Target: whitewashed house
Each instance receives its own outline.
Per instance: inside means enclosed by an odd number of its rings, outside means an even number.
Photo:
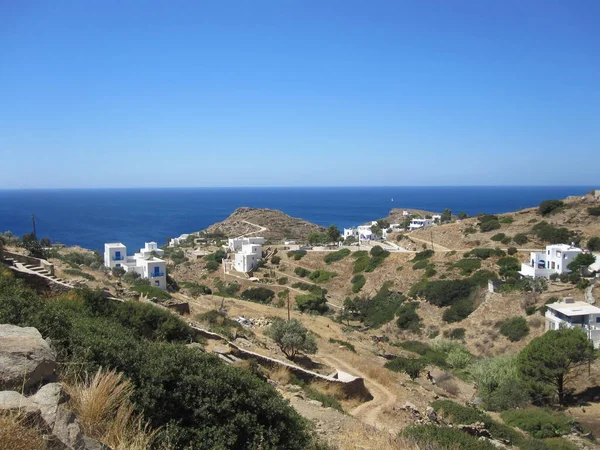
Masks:
[[[583,252],[582,249],[565,244],[555,244],[547,246],[545,252],[530,252],[530,260],[526,263],[522,263],[521,269],[519,273],[523,276],[534,277],[532,278],[543,277],[548,278],[553,274],[563,274],[572,272],[568,269],[568,265],[575,259],[577,255]]]
[[[244,243],[241,247],[234,255],[233,266],[236,271],[244,273],[250,272],[258,267],[258,262],[262,257],[262,245],[255,243]]]
[[[414,230],[431,226],[435,223],[433,219],[421,218],[413,218],[409,224],[408,228],[410,231]]]
[[[177,246],[186,241],[190,234],[183,234],[176,238],[171,238],[168,245],[169,247],[173,247]]]
[[[121,267],[127,272],[136,272],[143,278],[149,279],[152,286],[166,290],[166,262],[158,256],[163,256],[164,251],[159,248],[155,242],[147,242],[143,248],[132,256],[127,256],[126,246],[121,243],[105,243],[104,262],[105,266],[111,269]]]
[[[239,237],[237,238],[232,238],[228,239],[228,249],[231,251],[236,251],[241,250],[244,245],[256,245],[263,246],[266,240],[262,237]]]
[[[571,298],[564,298],[562,301],[547,305],[545,316],[546,322],[546,331],[562,328],[573,328],[578,327],[583,329],[593,343],[595,348],[600,348],[600,308],[583,301],[575,301]]]

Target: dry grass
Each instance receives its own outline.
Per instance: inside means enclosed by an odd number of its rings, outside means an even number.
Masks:
[[[34,424],[28,423],[26,416],[16,412],[0,413],[0,450],[13,450],[17,449],[40,450],[48,450],[53,448],[47,439],[38,428]]]
[[[270,379],[279,383],[285,385],[289,384],[291,379],[291,373],[287,368],[282,366],[278,366],[278,367],[270,371],[269,376]]]
[[[130,382],[124,379],[122,374],[115,371],[105,371],[101,369],[92,377],[88,377],[83,381],[66,387],[71,398],[71,404],[86,434],[103,442],[115,450],[144,450],[150,447],[156,436],[157,430],[151,431],[141,415],[134,413],[134,406],[130,400],[133,388]]]
[[[392,372],[380,365],[374,363],[372,359],[366,358],[363,356],[353,354],[351,355],[346,355],[344,360],[357,369],[362,372],[370,378],[376,381],[386,387],[394,389],[397,388],[398,382]]]
[[[348,398],[348,395],[344,391],[341,385],[337,383],[314,382],[309,385],[313,388],[326,395],[334,398],[338,400],[344,400]]]
[[[375,450],[420,450],[420,447],[403,439],[398,438],[393,436],[387,432],[378,430],[375,428],[359,422],[355,422],[341,429],[338,436],[335,437],[334,444],[339,450],[362,450],[366,449]]]

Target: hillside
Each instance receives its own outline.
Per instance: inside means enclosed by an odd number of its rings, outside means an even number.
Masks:
[[[289,216],[281,211],[264,208],[259,208],[239,207],[230,216],[223,221],[216,223],[201,231],[207,233],[223,234],[228,237],[236,237],[248,234],[264,236],[269,242],[278,243],[284,240],[297,240],[301,242],[306,241],[309,234],[315,232],[323,232],[325,228],[302,219]]]

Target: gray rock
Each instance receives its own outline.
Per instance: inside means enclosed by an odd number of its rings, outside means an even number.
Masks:
[[[39,408],[43,418],[50,428],[54,426],[56,418],[56,414],[58,406],[67,400],[67,396],[63,391],[61,383],[51,383],[40,388],[36,394],[28,399]]]
[[[0,389],[7,389],[22,388],[27,390],[44,381],[52,381],[55,377],[56,362],[54,354],[37,329],[30,327],[20,327],[3,323],[0,327]]]
[[[56,411],[55,420],[52,432],[57,439],[69,448],[76,450],[85,450],[86,448],[83,433],[79,422],[73,412],[61,405],[59,405]]]
[[[87,450],[110,450],[112,449],[108,446],[90,437],[86,436],[84,436],[84,440],[85,448]]]
[[[0,411],[21,411],[30,412],[37,411],[39,408],[28,398],[15,391],[0,391]]]

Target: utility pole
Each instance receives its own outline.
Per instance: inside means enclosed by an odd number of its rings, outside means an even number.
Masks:
[[[32,220],[33,232],[33,236],[36,240],[37,239],[36,232],[36,227],[35,216],[36,215],[32,214]]]
[[[290,291],[291,290],[287,289],[287,302],[288,318],[288,322],[289,322],[291,318],[290,317]]]

